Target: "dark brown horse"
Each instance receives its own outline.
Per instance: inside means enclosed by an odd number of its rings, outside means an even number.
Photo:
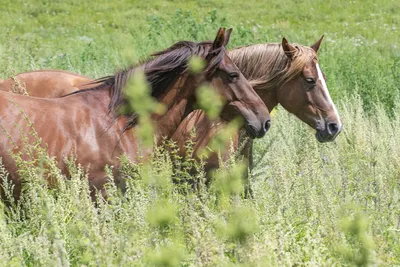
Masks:
[[[160,137],[170,137],[185,117],[191,112],[196,104],[195,89],[204,82],[209,83],[225,100],[223,111],[225,121],[240,115],[244,118],[246,128],[252,137],[262,137],[267,131],[266,125],[269,125],[269,114],[267,108],[235,65],[228,56],[225,47],[229,40],[230,30],[220,29],[214,42],[197,43],[186,41],[179,42],[164,51],[154,54],[154,58],[140,65],[99,80],[100,85],[89,89],[81,90],[61,98],[48,99],[31,97],[0,91],[0,113],[2,133],[0,137],[0,155],[14,185],[14,198],[19,199],[21,184],[15,160],[9,152],[20,153],[28,135],[28,142],[37,141],[28,134],[34,129],[50,156],[54,156],[61,171],[68,173],[63,158],[72,154],[76,156],[77,162],[86,168],[90,165],[89,176],[89,185],[105,194],[104,184],[109,180],[104,170],[105,165],[114,166],[115,178],[118,183],[118,173],[119,157],[125,153],[133,162],[138,160],[137,114],[132,112],[128,114],[118,113],[127,103],[123,91],[129,78],[139,69],[143,70],[151,86],[151,95],[166,107],[167,111],[161,115],[154,114],[152,118],[156,126],[156,135]],[[200,74],[195,75],[188,72],[188,60],[195,55],[206,60],[207,68]]]
[[[267,106],[270,111],[279,104],[316,130],[316,137],[318,141],[323,142],[332,141],[340,133],[342,125],[337,111],[328,91],[324,75],[319,65],[317,53],[323,38],[310,47],[297,44],[289,44],[285,38],[280,44],[276,43],[259,44],[236,48],[229,51],[229,55],[245,76]],[[182,123],[172,138],[178,142],[183,154],[185,141],[190,135],[191,130],[195,127],[197,128],[196,143],[196,150],[208,145],[210,139],[222,124],[211,123],[202,111],[194,111]],[[64,92],[62,88],[69,88],[74,91],[72,84],[77,76],[66,72],[48,73],[55,79],[60,78],[65,84],[59,83],[57,87],[45,89],[50,94],[61,96]],[[39,95],[41,88],[27,86],[28,94],[33,95]],[[211,167],[218,166],[218,158],[215,153],[208,161]],[[251,162],[251,150],[252,142],[250,141],[246,147],[244,153],[249,156]],[[237,137],[234,141],[234,146],[238,148],[239,142]],[[28,74],[21,74],[21,79],[28,79]],[[81,82],[86,83],[91,81],[88,77]],[[40,78],[38,73],[36,79]]]

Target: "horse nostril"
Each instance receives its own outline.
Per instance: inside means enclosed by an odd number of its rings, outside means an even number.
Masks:
[[[264,127],[265,132],[267,132],[269,130],[271,123],[271,121],[269,120],[267,120]]]
[[[337,124],[335,123],[328,123],[328,127],[329,131],[332,135],[334,135],[338,132],[339,128]]]

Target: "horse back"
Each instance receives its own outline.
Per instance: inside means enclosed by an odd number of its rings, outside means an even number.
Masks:
[[[0,90],[5,91],[10,91],[15,93],[24,94],[31,96],[45,98],[53,98],[60,97],[78,90],[85,89],[94,85],[87,85],[93,81],[93,79],[70,72],[55,70],[43,70],[39,71],[34,71],[17,74],[15,77],[8,78],[0,83]]]

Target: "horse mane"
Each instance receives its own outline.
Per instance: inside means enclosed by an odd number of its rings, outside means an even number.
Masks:
[[[317,55],[312,48],[296,44],[292,44],[296,49],[296,50],[291,61],[285,54],[280,43],[268,43],[266,44],[258,44],[239,47],[229,51],[229,56],[238,67],[255,90],[271,90],[280,86],[289,81],[299,74],[307,63],[313,58],[317,58]]]
[[[213,55],[212,59],[208,63],[205,71],[208,75],[214,72],[221,61],[226,50],[223,48],[212,50],[213,41],[208,41],[197,43],[189,41],[179,41],[167,49],[152,54],[150,58],[143,62],[134,65],[111,76],[107,76],[102,78],[97,79],[91,83],[96,85],[95,87],[77,91],[71,94],[76,94],[88,91],[98,90],[106,88],[109,90],[111,100],[108,106],[109,112],[113,114],[113,120],[123,116],[128,118],[123,131],[128,130],[137,124],[137,113],[132,112],[129,114],[122,114],[120,108],[128,105],[123,91],[127,84],[130,78],[134,75],[135,71],[139,69],[143,70],[147,80],[151,88],[151,96],[155,98],[161,97],[174,82],[182,75],[188,71],[190,58],[196,56],[207,60],[208,56]]]

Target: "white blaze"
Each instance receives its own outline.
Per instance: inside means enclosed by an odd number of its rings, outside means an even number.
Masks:
[[[318,63],[317,62],[316,66],[318,74],[318,77],[322,84],[322,86],[328,101],[333,107],[336,118],[337,116],[338,123],[338,127],[341,128],[341,121],[337,110],[336,107],[331,98],[327,87],[326,82],[324,78],[321,70]]]

